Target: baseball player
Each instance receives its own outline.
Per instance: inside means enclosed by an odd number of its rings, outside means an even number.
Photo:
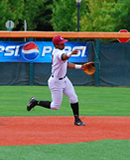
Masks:
[[[64,49],[65,47],[65,42],[69,41],[68,40],[59,35],[56,35],[52,40],[53,43],[55,47],[53,52],[52,55],[52,73],[48,81],[48,85],[50,89],[52,98],[52,102],[48,101],[39,101],[34,98],[36,97],[32,97],[30,100],[28,105],[27,106],[27,110],[29,111],[37,105],[40,106],[50,109],[57,110],[61,105],[62,100],[63,96],[63,93],[69,98],[71,107],[74,115],[75,120],[74,121],[74,125],[81,126],[85,126],[85,124],[80,120],[79,115],[79,108],[78,99],[73,86],[71,82],[66,75],[67,71],[67,68],[76,69],[83,69],[83,66],[81,65],[76,64],[72,63],[68,63],[68,61],[67,61],[71,56],[72,55],[78,54],[78,50],[77,49],[71,52],[67,53],[66,53]]]

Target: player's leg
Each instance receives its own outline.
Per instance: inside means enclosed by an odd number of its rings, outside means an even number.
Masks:
[[[59,88],[52,87],[50,90],[51,90],[51,92],[52,102],[48,101],[37,101],[36,99],[35,103],[35,107],[37,105],[42,107],[55,110],[59,109],[59,108],[61,105],[63,94],[63,89]]]
[[[50,105],[50,108],[54,110],[60,109],[59,108],[61,105],[62,100],[63,96],[63,83],[61,83],[61,81],[54,78],[50,78],[48,82],[48,85],[50,89],[51,93],[52,101]]]
[[[60,81],[59,84],[57,80],[57,82],[54,80],[50,80],[48,83],[52,96],[52,102],[48,101],[38,101],[34,98],[36,97],[32,97],[30,100],[29,104],[27,106],[27,110],[29,111],[37,105],[45,108],[52,109],[56,110],[59,109],[60,106],[62,101],[63,93],[62,84]]]
[[[66,86],[64,90],[63,91],[63,92],[70,100],[71,107],[75,118],[75,122],[74,123],[75,125],[79,125],[84,126],[85,124],[80,120],[79,115],[79,106],[78,99],[73,86],[71,82],[67,77],[66,80]]]
[[[31,98],[28,105],[27,106],[27,110],[29,111],[37,105],[50,109],[50,106],[51,102],[49,101],[38,101],[34,98],[36,97],[31,97]]]

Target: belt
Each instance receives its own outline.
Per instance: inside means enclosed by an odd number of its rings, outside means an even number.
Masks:
[[[58,79],[60,80],[64,79],[66,76],[66,75],[63,77]],[[54,77],[54,75],[51,76]]]

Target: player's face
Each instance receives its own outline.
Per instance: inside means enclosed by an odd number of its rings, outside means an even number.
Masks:
[[[57,44],[56,47],[57,48],[61,50],[63,50],[65,48],[65,44],[64,43],[62,44]]]

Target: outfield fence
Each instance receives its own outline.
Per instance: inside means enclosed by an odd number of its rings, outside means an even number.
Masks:
[[[106,43],[102,42],[101,39],[111,39],[116,40],[119,38],[130,38],[130,33],[110,32],[43,32],[21,31],[0,31],[0,38],[8,38],[8,40],[16,39],[27,38],[28,41],[33,40],[37,40],[34,38],[44,38],[44,40],[49,39],[47,38],[52,38],[56,35],[61,35],[65,38],[81,39],[85,41],[88,48],[88,61],[94,61],[96,66],[96,71],[94,75],[90,76],[86,75],[82,70],[76,70],[68,69],[68,76],[71,80],[74,85],[100,86],[130,86],[130,43],[119,43],[118,41]],[[29,63],[1,62],[0,65],[0,85],[47,85],[47,81],[51,73],[51,63]]]

